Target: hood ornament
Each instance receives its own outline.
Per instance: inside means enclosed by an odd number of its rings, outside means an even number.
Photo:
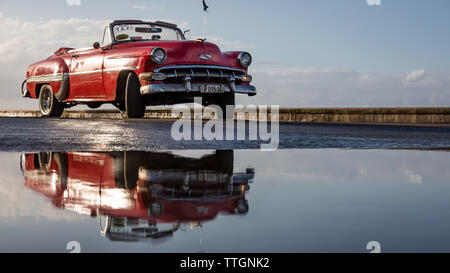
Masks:
[[[199,57],[199,59],[204,60],[210,60],[212,59],[212,55],[206,54],[200,54]]]

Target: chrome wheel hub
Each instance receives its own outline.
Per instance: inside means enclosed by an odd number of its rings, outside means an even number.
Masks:
[[[41,109],[44,114],[45,114],[49,113],[52,105],[52,99],[51,95],[52,95],[51,91],[47,89],[43,90],[44,93],[41,95],[43,96],[41,102]]]

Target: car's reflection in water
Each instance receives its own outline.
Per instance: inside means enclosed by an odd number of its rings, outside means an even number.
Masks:
[[[115,152],[103,153],[61,152],[26,154],[22,155],[21,162],[26,186],[49,197],[55,206],[99,218],[101,234],[112,240],[129,241],[138,241],[142,240],[159,241],[164,238],[169,238],[174,232],[187,226],[201,226],[202,222],[212,220],[220,213],[245,215],[250,210],[245,195],[254,176],[254,169],[249,169],[241,173],[233,173],[234,160],[233,151],[217,151],[212,154],[205,155],[199,158],[179,156],[169,152]]]

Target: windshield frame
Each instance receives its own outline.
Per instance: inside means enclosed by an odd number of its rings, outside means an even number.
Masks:
[[[133,25],[150,25],[162,27],[174,30],[176,32],[177,32],[181,39],[180,41],[186,40],[186,39],[183,32],[179,28],[174,25],[172,25],[156,22],[139,22],[131,21],[129,22],[124,21],[120,22],[114,22],[109,25],[110,32],[112,44],[118,44],[132,42],[137,42],[135,41],[127,40],[123,41],[119,41],[115,39],[114,34],[114,27],[117,25],[124,25],[128,24]],[[155,41],[149,40],[140,40],[143,42],[150,42],[167,41],[165,40],[159,40]]]

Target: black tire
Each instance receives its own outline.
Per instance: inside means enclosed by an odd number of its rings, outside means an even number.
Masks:
[[[248,201],[244,199],[239,199],[236,206],[235,210],[235,214],[236,213],[240,215],[244,215],[248,213],[249,209]]]
[[[57,153],[53,153],[53,158],[56,163],[58,167],[59,176],[58,183],[62,190],[67,188],[68,171],[67,161],[67,155],[66,153],[56,152]]]
[[[48,171],[50,167],[52,160],[52,153],[50,152],[39,152],[38,155],[38,161],[39,169],[46,171]]]
[[[125,151],[119,155],[114,157],[114,176],[116,187],[122,189],[131,190],[135,189],[137,185],[139,169],[141,165],[143,152]]]
[[[50,85],[46,84],[41,87],[39,95],[39,106],[42,117],[59,117],[63,114],[65,106],[65,104],[61,102],[58,101],[55,96]]]
[[[39,168],[43,171],[48,172],[53,161],[57,164],[58,170],[58,176],[57,185],[59,185],[61,189],[66,189],[67,185],[68,168],[67,167],[67,156],[65,153],[55,152],[56,153],[50,152],[42,152],[38,153],[38,160]]]
[[[140,85],[139,81],[137,77],[134,73],[129,73],[127,79],[125,94],[125,102],[126,116],[129,118],[140,118],[144,117],[145,113],[145,105],[144,100],[140,92]]]
[[[125,186],[127,190],[133,190],[137,185],[139,166],[139,161],[136,157],[136,153],[134,152],[129,152],[125,151],[124,154],[124,174]]]
[[[87,106],[92,109],[96,109],[102,106],[102,103],[100,102],[89,102],[91,103],[87,103]]]
[[[215,155],[216,161],[216,169],[222,171],[220,172],[226,173],[231,175],[233,174],[234,166],[234,151],[232,150],[217,150]]]
[[[123,189],[125,189],[124,166],[124,152],[119,152],[116,156],[116,154],[112,157],[114,157],[114,177],[116,188]]]
[[[228,105],[232,105],[233,107],[233,111],[234,113],[235,98],[235,94],[233,93],[224,93],[226,94],[222,94],[218,100],[217,105],[221,108],[223,116],[221,117],[225,120],[229,118],[232,118],[231,115],[228,117],[226,109],[227,104]]]

